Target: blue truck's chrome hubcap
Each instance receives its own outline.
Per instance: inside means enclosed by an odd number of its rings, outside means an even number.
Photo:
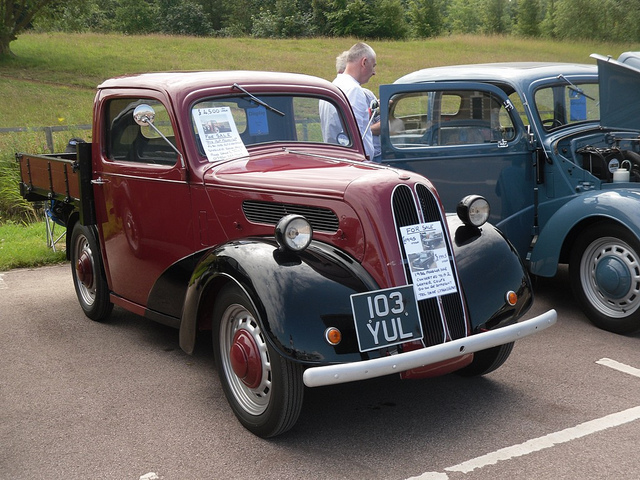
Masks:
[[[591,305],[604,315],[613,318],[622,318],[628,316],[640,307],[640,261],[634,249],[620,239],[612,237],[602,237],[593,241],[585,250],[582,257],[580,269],[581,282],[584,293]]]
[[[631,276],[629,270],[623,261],[614,256],[608,256],[599,260],[595,269],[595,281],[605,295],[611,298],[619,299],[625,296],[631,287]]]

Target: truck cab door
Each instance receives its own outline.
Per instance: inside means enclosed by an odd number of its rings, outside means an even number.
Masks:
[[[447,212],[454,212],[459,200],[470,194],[483,195],[491,204],[491,222],[505,232],[521,255],[526,252],[530,242],[534,214],[535,160],[534,151],[520,115],[504,91],[490,84],[465,82],[429,82],[423,83],[382,85],[380,89],[382,162],[391,166],[415,171],[429,178],[435,186]]]
[[[148,92],[133,93],[129,92],[101,100],[100,116],[103,127],[101,131],[103,148],[94,150],[94,168],[93,177],[97,224],[104,254],[105,269],[110,290],[116,295],[115,304],[119,299],[144,307],[148,306],[150,293],[159,277],[174,263],[192,253],[194,249],[194,233],[189,184],[186,180],[186,172],[178,155],[165,140],[150,127],[136,124],[132,113],[139,104],[149,104],[155,111],[154,125],[175,145],[180,146],[171,112],[160,99],[150,97]],[[160,312],[173,315],[181,312]]]

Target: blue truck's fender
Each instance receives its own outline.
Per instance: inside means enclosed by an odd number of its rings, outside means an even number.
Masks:
[[[555,276],[566,240],[574,237],[582,229],[599,220],[607,219],[622,224],[633,233],[636,237],[640,238],[640,191],[633,189],[619,189],[615,190],[601,190],[586,192],[571,200],[558,209],[542,228],[536,242],[531,251],[529,268],[532,274],[547,277]]]
[[[260,317],[262,330],[267,333],[273,347],[282,355],[292,360],[310,364],[358,361],[362,359],[357,346],[350,301],[350,294],[377,289],[377,285],[360,265],[334,249],[318,242],[313,242],[309,248],[298,254],[280,252],[275,241],[261,238],[233,242],[216,248],[204,256],[196,268],[187,289],[180,330],[180,347],[188,353],[193,352],[198,323],[210,318],[217,291],[229,282],[234,282],[247,293]],[[326,327],[337,326],[343,333],[344,342],[335,347],[329,345],[324,338]]]

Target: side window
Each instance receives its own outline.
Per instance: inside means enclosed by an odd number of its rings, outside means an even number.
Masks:
[[[449,120],[463,115],[464,114],[460,111],[464,108],[463,103],[463,97],[456,93],[453,94],[445,93],[440,95],[441,102],[440,103],[440,114],[443,120]],[[466,115],[470,116],[469,114]]]
[[[528,126],[530,123],[522,101],[520,95],[516,92],[514,92],[509,95],[509,98],[513,105],[515,109],[523,124],[523,125]]]
[[[430,104],[429,100],[431,96],[428,92],[424,93],[403,95],[396,95],[391,99],[389,107],[389,126],[392,139],[396,136],[405,135],[410,144],[414,140],[418,141],[427,129],[431,122],[432,114],[429,108]]]
[[[515,136],[514,124],[511,117],[497,97],[488,92],[470,91],[437,91],[394,95],[391,100],[390,105],[389,125],[391,142],[396,148],[414,148],[428,146],[487,144],[513,140]]]
[[[151,164],[174,165],[177,160],[177,154],[173,149],[155,130],[148,126],[138,126],[133,119],[133,111],[139,104],[149,104],[155,111],[154,125],[174,144],[175,137],[168,113],[163,104],[155,100],[134,98],[118,98],[110,101],[107,108],[108,141],[107,156],[112,160]]]

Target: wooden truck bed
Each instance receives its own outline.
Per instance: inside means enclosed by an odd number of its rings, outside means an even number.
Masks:
[[[22,196],[29,201],[50,200],[56,200],[71,203],[76,203],[80,201],[80,192],[79,171],[76,154],[72,153],[34,155],[30,154],[17,154],[16,158],[20,165],[21,183],[20,187]]]
[[[91,143],[83,143],[77,145],[78,153],[36,154],[17,153],[16,159],[20,165],[20,193],[27,201],[51,201],[57,205],[59,211],[63,211],[62,220],[66,222],[70,215],[75,211],[79,212],[80,222],[84,225],[95,223],[93,199],[91,184]]]

